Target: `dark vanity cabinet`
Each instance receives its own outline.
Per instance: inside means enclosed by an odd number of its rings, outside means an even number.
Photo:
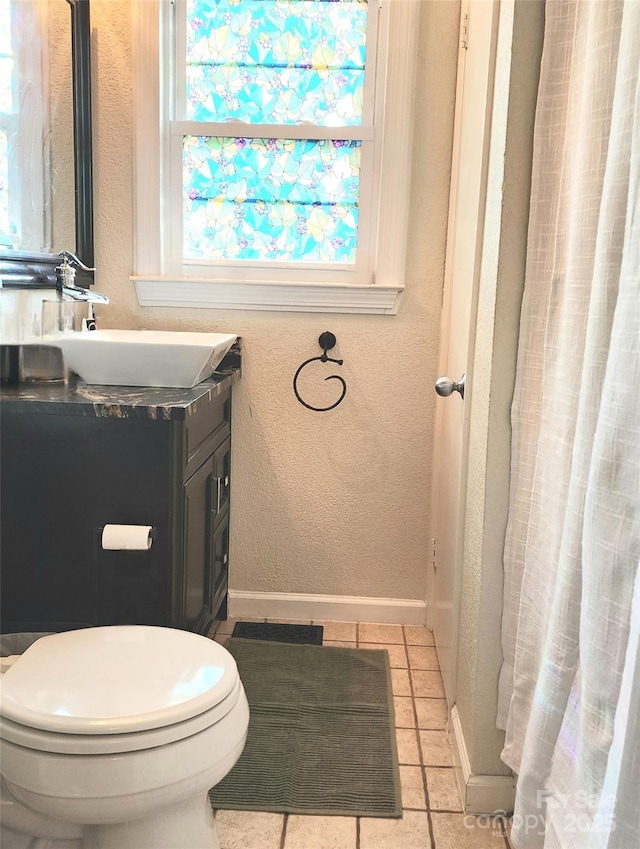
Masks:
[[[170,626],[206,633],[215,618],[226,618],[229,562],[229,509],[231,478],[231,386],[239,374],[232,369],[191,389],[140,389],[82,385],[3,389],[0,406],[2,450],[1,477],[1,623],[3,631],[44,631],[84,625],[142,624]],[[105,550],[101,544],[104,524],[152,526],[152,544],[148,550]]]
[[[223,618],[226,618],[225,598],[227,587],[229,542],[229,508],[231,443],[228,437],[183,485],[184,545],[184,586],[182,610],[184,626],[192,630],[202,630],[203,616],[205,625],[212,612],[223,606]]]

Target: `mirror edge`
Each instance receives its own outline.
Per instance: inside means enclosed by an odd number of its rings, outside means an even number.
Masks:
[[[74,163],[75,232],[76,238],[75,253],[89,268],[94,265],[93,205],[92,140],[91,89],[91,67],[90,54],[91,38],[89,8],[89,0],[67,0],[71,14]],[[0,254],[0,276],[8,278],[39,273],[55,280],[55,268],[59,263],[60,255],[16,250],[2,250]],[[93,273],[78,271],[77,277],[79,285],[92,285]]]
[[[92,143],[91,80],[89,0],[67,0],[71,8],[73,101],[74,151],[75,179],[75,204],[76,254],[86,266],[93,267],[94,261],[93,208]]]

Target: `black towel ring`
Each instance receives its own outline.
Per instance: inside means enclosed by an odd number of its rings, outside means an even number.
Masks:
[[[303,369],[310,363],[316,361],[337,363],[340,367],[343,363],[343,359],[335,359],[328,356],[327,351],[333,348],[336,343],[336,338],[333,333],[326,331],[320,335],[318,342],[323,351],[322,355],[310,358],[305,361],[300,365],[295,374],[293,380],[293,390],[298,401],[305,407],[313,411],[328,411],[338,406],[345,397],[347,389],[344,379],[339,375],[331,375],[325,378],[325,381],[336,380],[342,384],[342,391],[340,396],[336,402],[326,407],[315,407],[305,402],[301,397],[298,391],[297,384],[298,377]]]

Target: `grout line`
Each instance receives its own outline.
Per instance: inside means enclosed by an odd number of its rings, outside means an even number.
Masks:
[[[433,813],[439,814],[443,813],[448,814],[458,814],[462,815],[463,811],[459,810],[449,809],[433,809]],[[406,811],[425,813],[425,808],[419,808],[411,807],[403,807],[403,810],[408,810]]]
[[[509,838],[507,834],[506,825],[506,818],[500,818],[502,835],[504,839],[507,849],[511,849],[511,844]]]
[[[407,665],[407,667],[409,678],[411,677],[410,672],[410,666],[409,659],[408,650],[405,638],[404,625],[402,629],[403,641],[403,647],[405,658]]]
[[[454,769],[455,767],[451,765],[444,765],[433,763],[426,763],[426,762],[422,765],[426,768],[435,769]],[[421,730],[430,731],[434,729],[419,729]],[[435,729],[438,730],[440,729]]]
[[[418,754],[425,797],[426,811],[428,821],[430,844],[431,849],[436,849],[435,841],[426,776],[426,772],[423,762],[423,756],[418,725],[418,720],[415,702],[415,697],[411,672],[408,675],[412,701],[412,706],[415,722],[415,732],[418,749]],[[405,652],[407,647],[405,626],[402,630]]]
[[[279,849],[284,849],[285,845],[286,833],[288,821],[289,814],[285,813],[284,815],[282,828],[281,835],[280,845]]]
[[[446,697],[440,696],[416,696],[415,698],[419,700],[422,699],[431,699],[435,700],[444,701],[446,700]],[[436,671],[440,672],[439,668],[438,670],[415,670],[418,671]]]
[[[429,768],[436,769],[455,769],[454,765],[447,765],[433,764],[425,763],[424,766]],[[433,731],[440,731],[443,729],[420,729],[418,730]]]
[[[451,809],[433,809],[432,813],[437,814],[453,814],[463,816],[465,812],[459,809],[457,810]]]

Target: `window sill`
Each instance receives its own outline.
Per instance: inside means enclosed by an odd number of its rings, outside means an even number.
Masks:
[[[260,282],[222,282],[193,278],[173,278],[162,276],[132,276],[140,306],[176,307],[298,312],[377,314],[396,315],[403,286],[316,283]]]

